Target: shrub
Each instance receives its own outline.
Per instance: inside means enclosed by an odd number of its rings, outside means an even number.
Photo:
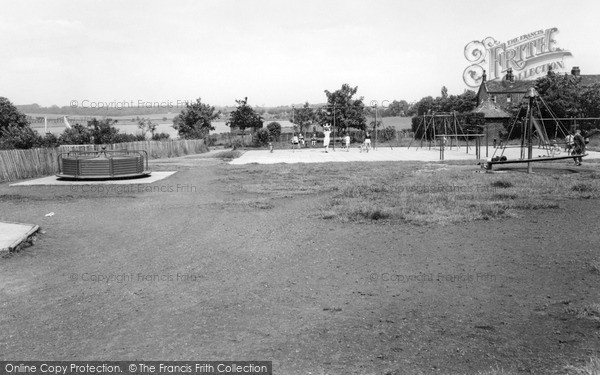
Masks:
[[[270,134],[273,138],[274,139],[278,141],[281,134],[281,125],[277,122],[271,122],[266,127]]]
[[[9,125],[0,132],[0,149],[26,149],[38,147],[42,144],[42,137],[29,126],[20,127],[16,125]]]
[[[55,135],[51,133],[47,133],[44,137],[41,138],[41,142],[40,147],[53,148],[57,147],[60,145],[59,138]]]
[[[243,143],[241,139],[240,138],[236,138],[231,141],[231,142],[233,150],[235,150],[239,148],[243,147]]]
[[[166,140],[170,139],[170,135],[167,133],[162,132],[160,133],[155,134],[152,136],[152,140],[158,141],[162,140]]]
[[[92,133],[90,129],[82,125],[77,123],[69,129],[65,129],[61,135],[59,136],[58,141],[61,144],[71,145],[76,144],[87,144],[91,143]]]
[[[264,146],[268,144],[271,138],[271,134],[269,130],[264,128],[259,128],[254,134],[254,143],[260,146]]]
[[[380,130],[379,135],[380,138],[382,142],[386,142],[397,139],[396,138],[396,130],[393,126],[389,126],[385,128]]]

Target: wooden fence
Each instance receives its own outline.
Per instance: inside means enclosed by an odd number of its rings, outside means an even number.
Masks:
[[[184,155],[201,153],[209,151],[203,140],[168,140],[164,141],[143,141],[104,145],[62,145],[57,148],[42,148],[22,150],[0,150],[0,182],[12,181],[52,175],[58,172],[58,155],[63,152],[76,151],[98,151],[104,146],[109,150],[146,150],[150,159],[176,157]]]

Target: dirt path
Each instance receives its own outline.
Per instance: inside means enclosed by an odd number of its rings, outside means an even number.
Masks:
[[[598,255],[597,201],[564,201],[560,210],[525,212],[523,218],[437,227],[390,225],[342,224],[315,218],[323,197],[303,197],[266,201],[257,195],[232,196],[219,176],[227,168],[221,162],[204,158],[184,158],[157,162],[154,168],[179,171],[173,177],[153,185],[153,193],[143,187],[110,194],[55,187],[10,188],[0,184],[0,220],[35,223],[45,232],[34,246],[0,262],[1,329],[0,350],[3,359],[37,359],[272,360],[277,374],[385,374],[474,373],[498,365],[524,373],[551,374],[569,364],[578,364],[600,349],[598,317],[578,317],[571,312],[600,301],[597,288],[600,275],[591,268]]]

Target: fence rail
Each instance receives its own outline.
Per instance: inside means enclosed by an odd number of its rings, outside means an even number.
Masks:
[[[60,153],[72,151],[98,151],[104,146],[109,150],[146,150],[150,159],[177,157],[182,155],[202,153],[209,151],[203,140],[166,140],[164,141],[143,141],[104,145],[62,145],[57,148],[41,148],[22,150],[0,150],[0,182],[6,182],[30,178],[53,175],[58,171],[58,163],[57,158]]]

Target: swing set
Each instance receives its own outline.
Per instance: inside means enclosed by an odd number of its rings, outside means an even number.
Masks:
[[[469,139],[471,137],[475,138],[474,146],[476,154],[476,158],[480,159],[481,141],[483,134],[468,134],[464,132],[455,112],[443,113],[435,113],[424,114],[415,132],[415,136],[411,141],[408,147],[409,149],[420,133],[419,143],[416,149],[423,148],[434,149],[439,147],[440,153],[440,160],[444,160],[444,152],[447,148],[451,150],[455,147],[458,151],[461,148],[460,139],[464,140],[467,154],[470,150]]]
[[[521,123],[521,132],[520,145],[515,147],[520,147],[520,159],[508,160],[504,153],[509,146],[507,141],[504,146],[495,150],[490,161],[489,159],[484,167],[488,170],[492,169],[493,165],[500,164],[527,163],[528,173],[532,173],[532,167],[534,162],[552,161],[570,159],[576,160],[578,158],[587,156],[587,154],[575,154],[560,156],[555,156],[560,150],[556,141],[560,130],[563,140],[568,133],[564,127],[556,118],[551,110],[532,86],[525,95],[526,103],[522,103],[521,109],[526,109],[526,115],[524,119]],[[543,120],[540,116],[536,118],[536,114],[541,115],[541,111],[540,102],[551,115],[554,123],[554,136],[551,140],[548,136]],[[533,157],[533,150],[534,138],[538,138],[538,147],[542,148],[546,151],[547,155],[543,156]],[[516,118],[510,128],[508,139],[517,127],[518,118]],[[500,155],[496,156],[497,150],[501,150]]]

